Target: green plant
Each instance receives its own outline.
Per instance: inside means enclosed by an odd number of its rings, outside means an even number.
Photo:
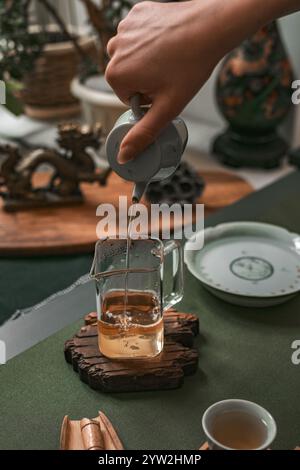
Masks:
[[[29,24],[28,16],[29,0],[0,0],[0,79],[6,79],[21,80],[31,70],[36,60],[39,56],[43,48],[44,42],[42,35],[32,35],[28,34]]]
[[[5,81],[7,86],[8,102],[10,106],[17,114],[21,111],[15,97],[22,86],[22,81],[33,69],[37,60],[42,53],[45,45],[51,42],[56,42],[68,40],[72,42],[81,60],[79,75],[83,78],[96,72],[98,68],[90,59],[81,48],[76,37],[70,34],[64,22],[55,9],[49,0],[37,0],[50,15],[58,27],[59,33],[52,33],[42,30],[34,34],[30,28],[32,26],[29,13],[32,0],[0,0],[0,79]]]

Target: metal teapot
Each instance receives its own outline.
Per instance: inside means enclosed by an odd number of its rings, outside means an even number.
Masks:
[[[106,144],[106,151],[108,162],[111,167],[118,175],[124,179],[135,183],[133,194],[133,200],[139,202],[148,184],[154,181],[160,181],[169,177],[174,173],[179,165],[188,140],[188,131],[186,125],[182,119],[178,117],[168,124],[153,143],[149,146],[139,155],[135,159],[124,164],[120,164],[117,160],[117,158],[122,140],[132,127],[143,117],[146,110],[140,106],[140,95],[134,95],[131,101],[131,109],[124,113],[117,121],[114,127],[108,136]]]

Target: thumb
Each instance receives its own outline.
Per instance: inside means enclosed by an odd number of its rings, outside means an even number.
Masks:
[[[118,156],[119,163],[125,163],[134,158],[152,143],[163,129],[173,118],[173,114],[170,108],[170,104],[167,100],[160,98],[162,99],[156,99],[141,120],[139,120],[123,139]]]

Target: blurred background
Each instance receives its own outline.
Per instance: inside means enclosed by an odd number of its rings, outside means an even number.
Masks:
[[[106,83],[103,74],[108,59],[105,53],[107,41],[115,34],[118,23],[129,11],[136,0],[15,0],[1,0],[2,13],[0,23],[0,76],[7,84],[7,105],[0,108],[0,137],[30,146],[55,145],[56,127],[60,122],[73,119],[92,125],[99,121],[102,125],[104,138],[110,130],[118,117],[125,109]],[[291,104],[292,79],[300,76],[300,60],[298,34],[300,23],[300,13],[276,21],[265,31],[259,32],[257,37],[250,38],[237,49],[243,58],[241,66],[245,69],[243,77],[235,77],[231,69],[231,56],[218,65],[210,79],[183,112],[189,130],[188,159],[198,169],[222,169],[233,172],[249,181],[254,188],[258,189],[291,171],[286,155],[290,149],[296,149],[300,144],[300,108]],[[249,72],[246,67],[263,59],[264,65],[255,73]],[[236,149],[232,133],[236,133],[243,144]],[[236,123],[243,114],[243,129],[237,129]],[[269,146],[260,146],[262,138],[272,141]],[[273,53],[269,55],[264,48],[268,40]],[[254,130],[254,121],[259,114],[261,119]],[[300,166],[300,155],[297,154],[295,162]],[[222,74],[227,76],[225,83],[221,83]],[[239,103],[235,108],[231,109],[232,102]],[[230,117],[235,112],[235,125]],[[216,137],[221,137],[221,141],[215,144]],[[249,134],[252,144],[249,148]]]
[[[209,150],[210,143],[212,139],[224,126],[224,120],[217,109],[215,99],[215,87],[217,74],[219,69],[217,68],[210,79],[186,109],[185,114],[190,122],[190,145],[201,150],[205,151]],[[280,29],[291,60],[296,78],[300,77],[300,48],[299,44],[300,12],[279,20]],[[51,2],[57,9],[68,24],[79,31],[87,33],[91,32],[91,27],[88,21],[88,17],[86,9],[80,0],[51,0]],[[293,145],[300,145],[300,108],[298,113],[294,111],[294,116],[291,117],[292,125],[286,125],[283,131],[292,139]],[[37,14],[38,22],[45,24],[51,22],[51,19],[38,2],[34,2],[34,8]],[[101,0],[93,0],[95,4],[101,4]],[[137,3],[136,0],[131,3]]]

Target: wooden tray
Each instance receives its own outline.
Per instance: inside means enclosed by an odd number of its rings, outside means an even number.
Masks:
[[[179,313],[171,309],[164,314],[165,330],[165,344],[163,352],[156,358],[149,360],[142,360],[118,361],[108,359],[99,352],[98,343],[97,325],[92,321],[96,319],[96,313],[88,315],[86,319],[86,325],[70,340],[65,343],[65,358],[68,363],[72,364],[74,371],[78,372],[80,379],[94,389],[104,392],[122,392],[169,389],[179,388],[183,383],[184,377],[195,373],[198,367],[198,351],[192,347],[194,338],[199,333],[199,321],[197,316],[183,313]]]
[[[15,213],[6,213],[1,209],[2,201],[0,201],[0,256],[26,256],[56,254],[67,254],[93,252],[95,243],[97,239],[96,227],[101,218],[96,216],[96,209],[100,203],[109,203],[116,206],[120,195],[127,196],[129,202],[132,190],[132,184],[121,179],[115,174],[111,174],[106,187],[101,187],[96,184],[83,184],[82,189],[85,196],[85,202],[77,206],[42,208]],[[202,175],[206,182],[206,189],[199,203],[204,203],[206,207],[206,215],[226,206],[249,194],[252,190],[251,186],[242,179],[232,174],[213,172],[204,172]],[[42,185],[49,177],[44,174],[38,174],[34,181],[37,186]]]

